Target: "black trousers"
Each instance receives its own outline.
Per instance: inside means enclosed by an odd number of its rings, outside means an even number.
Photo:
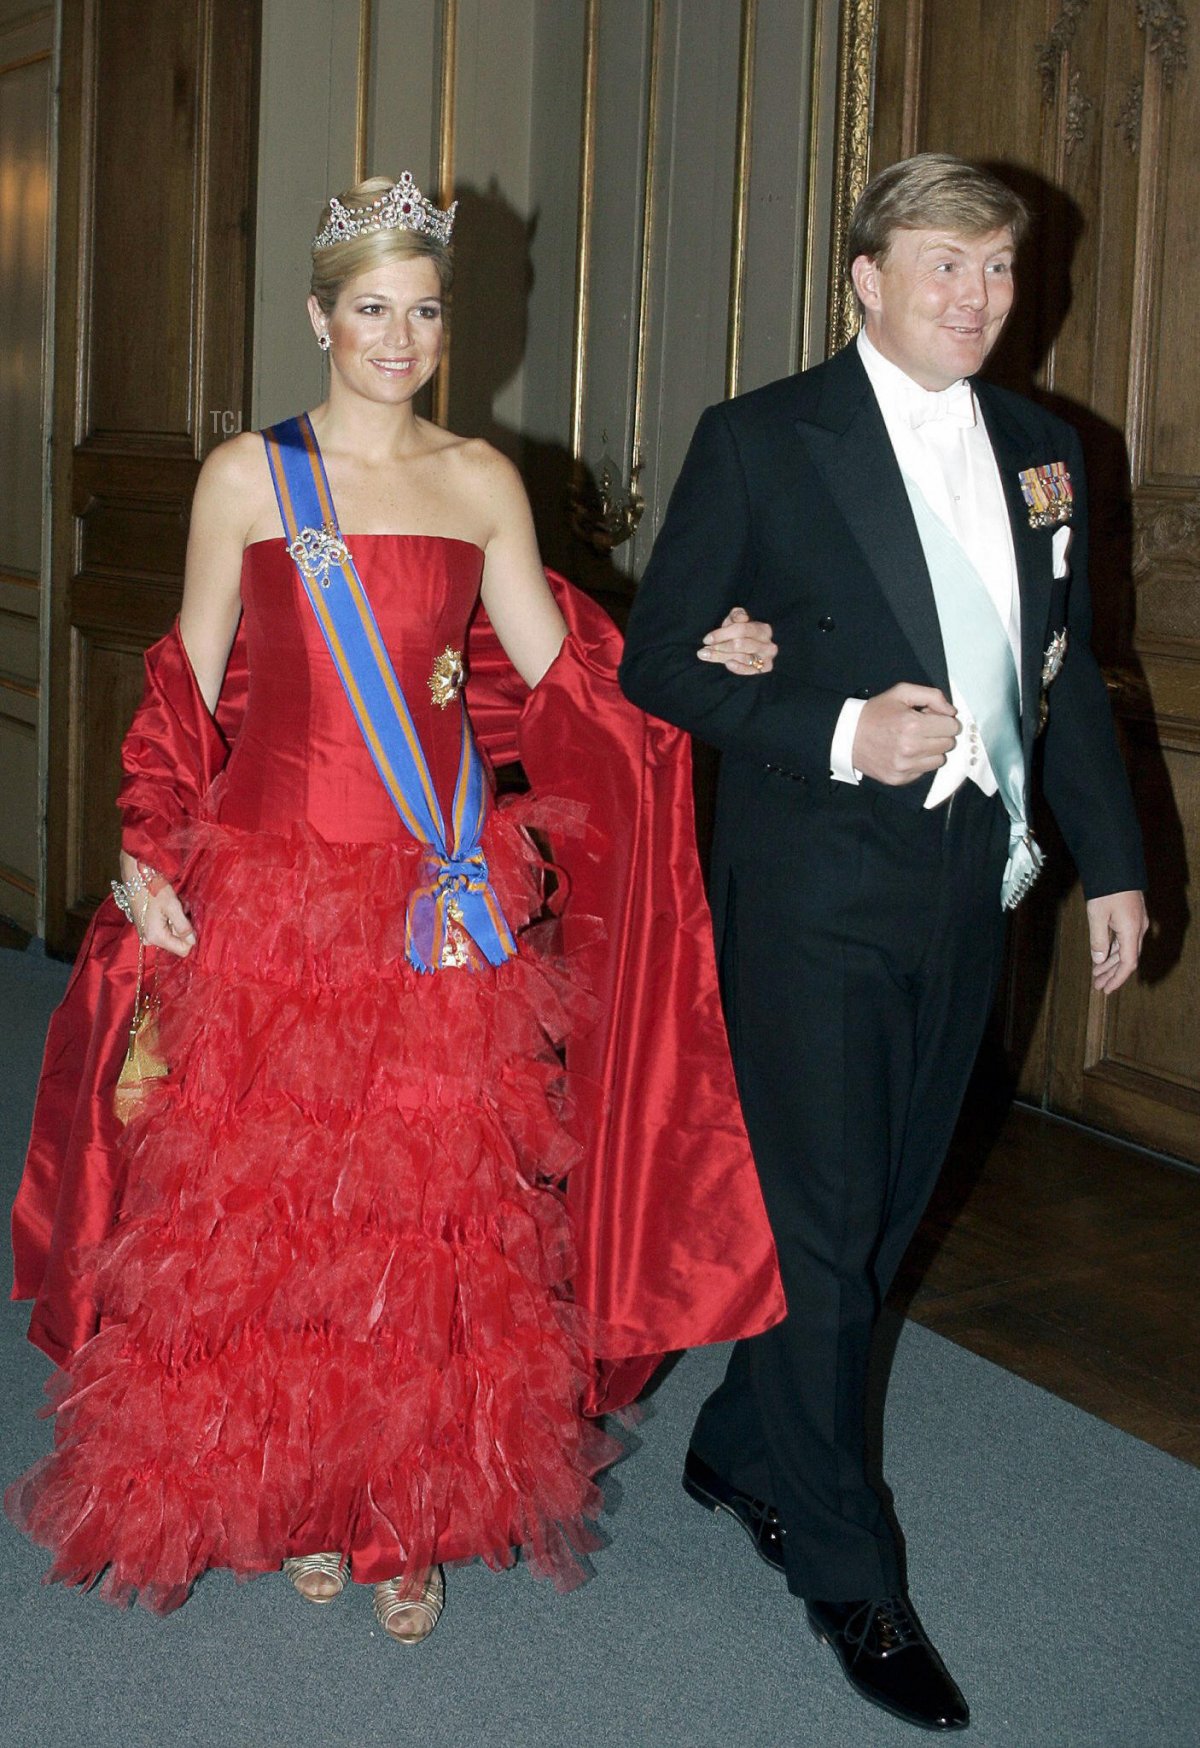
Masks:
[[[865,1387],[870,1346],[881,1305],[931,1194],[952,1133],[996,989],[1005,933],[999,898],[1009,827],[1001,802],[967,783],[941,808],[923,812],[900,806],[892,795],[846,788],[811,812],[778,856],[730,858],[729,908],[721,953],[722,981],[740,1095],[780,1259],[789,1315],[781,1326],[735,1347],[724,1382],[701,1409],[692,1440],[698,1454],[734,1484],[777,1505],[784,1526],[788,1584],[795,1594],[831,1601],[891,1595],[903,1586],[898,1548],[865,1470]]]

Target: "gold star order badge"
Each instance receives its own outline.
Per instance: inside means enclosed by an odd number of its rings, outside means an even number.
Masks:
[[[445,709],[459,697],[465,678],[461,652],[448,645],[436,659],[428,683],[433,703],[437,708]]]

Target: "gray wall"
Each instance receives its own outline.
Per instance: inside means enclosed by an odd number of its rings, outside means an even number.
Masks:
[[[645,560],[697,414],[731,387],[750,388],[820,355],[824,321],[838,4],[829,0],[599,0],[592,15],[584,0],[375,0],[371,13],[365,161],[372,172],[409,168],[432,194],[449,153],[460,210],[448,381],[439,410],[453,429],[487,436],[521,463],[530,486],[547,560],[596,585],[624,589]],[[304,316],[308,241],[323,199],[354,179],[360,0],[264,0],[254,422],[262,424],[321,398],[323,370]],[[600,558],[568,528],[571,485],[594,483],[606,458],[619,486],[628,485],[638,437],[644,514],[633,539]],[[595,147],[586,324],[575,321],[585,42],[590,15],[595,18]],[[728,347],[733,225],[740,209],[745,237],[741,339],[732,359]],[[445,27],[452,26],[453,128],[442,129]],[[736,187],[739,90],[749,123],[749,176]],[[578,444],[572,441],[572,384],[580,348],[584,358]],[[747,15],[755,27],[748,82],[740,78],[739,51]]]

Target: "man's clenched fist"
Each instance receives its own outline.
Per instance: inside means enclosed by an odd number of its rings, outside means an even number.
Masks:
[[[907,784],[942,766],[962,727],[953,706],[939,689],[901,682],[868,701],[861,712],[854,739],[852,756],[855,770],[893,787]]]

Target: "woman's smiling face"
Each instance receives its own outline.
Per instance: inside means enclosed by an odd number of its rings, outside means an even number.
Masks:
[[[440,278],[434,262],[427,255],[388,261],[346,282],[328,319],[312,297],[308,304],[316,333],[328,332],[331,343],[329,353],[332,369],[347,387],[373,401],[402,402],[410,400],[435,374],[444,345],[444,309]]]

